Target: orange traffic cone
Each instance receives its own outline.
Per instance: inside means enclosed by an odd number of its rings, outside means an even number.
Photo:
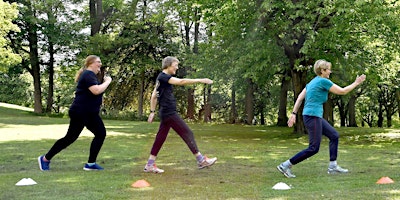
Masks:
[[[148,187],[151,185],[145,180],[139,180],[135,182],[131,185],[131,186],[135,188],[141,188]]]
[[[394,182],[391,178],[387,177],[382,177],[375,183],[380,184],[387,184],[394,183]]]

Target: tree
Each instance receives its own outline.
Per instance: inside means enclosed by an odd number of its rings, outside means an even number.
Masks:
[[[17,64],[21,62],[21,58],[19,54],[14,53],[10,47],[9,46],[10,41],[8,41],[6,37],[9,32],[19,32],[20,30],[17,25],[13,23],[13,20],[17,18],[18,16],[18,12],[17,5],[18,4],[14,3],[11,4],[2,0],[0,0],[0,72],[5,72],[8,67]]]
[[[69,1],[50,0],[48,1],[40,1],[36,7],[38,13],[43,13],[38,19],[41,29],[42,35],[40,37],[43,41],[41,47],[41,65],[45,66],[48,77],[46,86],[48,87],[46,95],[46,107],[45,111],[48,113],[52,112],[53,104],[55,82],[54,78],[56,65],[61,65],[65,62],[68,62],[68,58],[63,55],[68,52],[72,52],[75,50],[74,43],[82,38],[79,32],[82,26],[76,18],[79,16],[73,13],[80,13],[74,8],[67,9]],[[61,59],[56,60],[55,56],[62,57],[62,61]]]
[[[177,36],[176,29],[172,29],[173,25],[168,19],[169,12],[160,8],[154,7],[154,1],[148,1],[144,0],[120,4],[116,7],[115,12],[103,21],[101,31],[97,34],[91,37],[88,46],[88,51],[84,51],[84,53],[90,52],[101,56],[104,64],[108,66],[108,73],[112,75],[114,81],[110,86],[105,97],[104,105],[110,113],[113,112],[117,113],[134,110],[139,118],[141,118],[146,105],[144,101],[149,95],[158,73],[161,69],[160,66],[162,58],[168,55],[176,54],[176,50],[175,43],[171,40]]]

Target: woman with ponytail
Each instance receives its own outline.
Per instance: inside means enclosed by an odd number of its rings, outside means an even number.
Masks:
[[[106,130],[103,122],[99,114],[101,103],[102,105],[102,95],[112,81],[111,77],[105,76],[103,82],[99,82],[97,75],[101,72],[102,63],[99,57],[94,55],[90,55],[85,60],[84,67],[79,70],[76,75],[75,80],[77,84],[75,93],[75,97],[73,102],[69,109],[70,124],[66,135],[62,138],[56,141],[47,153],[38,157],[38,161],[40,170],[45,171],[50,170],[50,160],[61,151],[76,141],[83,129],[85,127],[93,133],[94,137],[91,143],[88,161],[84,166],[83,169],[88,171],[91,170],[103,170],[103,168],[96,163],[96,159],[106,137]]]

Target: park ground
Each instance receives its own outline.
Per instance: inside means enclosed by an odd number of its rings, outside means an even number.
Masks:
[[[253,199],[400,199],[399,175],[400,132],[399,128],[337,128],[341,135],[338,161],[341,166],[349,169],[350,173],[346,174],[330,175],[326,173],[328,162],[328,139],[323,139],[319,153],[311,158],[293,167],[293,173],[298,176],[293,179],[286,178],[275,169],[277,165],[307,146],[307,135],[294,135],[291,128],[281,127],[254,126],[219,124],[188,124],[193,129],[200,150],[205,154],[218,157],[217,163],[208,169],[198,170],[194,158],[182,140],[172,130],[157,159],[157,165],[165,170],[165,174],[146,174],[142,170],[147,158],[158,127],[158,122],[150,123],[133,121],[105,120],[108,136],[98,158],[98,163],[105,167],[104,171],[89,172],[82,170],[83,164],[87,161],[88,151],[92,135],[89,131],[85,130],[76,142],[53,158],[50,171],[43,172],[38,169],[37,157],[47,152],[56,139],[63,137],[68,127],[68,118],[55,118],[33,114],[31,110],[27,108],[1,103],[0,111],[0,199],[86,199],[230,199],[234,200]],[[17,182],[24,178],[32,178],[38,184],[27,186],[15,186]],[[134,188],[130,185],[138,180],[145,180],[150,183],[150,187],[142,188]],[[290,185],[291,190],[273,190],[272,186],[280,182]],[[381,184],[375,183],[382,177],[389,177],[395,183]]]

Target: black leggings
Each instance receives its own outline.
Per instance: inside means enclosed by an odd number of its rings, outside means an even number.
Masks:
[[[193,133],[187,125],[178,115],[179,114],[176,114],[169,116],[164,119],[161,119],[161,120],[158,132],[155,140],[151,150],[151,155],[157,156],[162,146],[166,139],[170,129],[171,128],[183,139],[193,154],[195,154],[199,152]]]
[[[51,160],[54,156],[74,142],[79,136],[85,126],[89,130],[93,133],[95,137],[93,139],[91,143],[90,149],[90,153],[88,163],[92,163],[96,162],[97,157],[100,150],[102,146],[106,136],[106,130],[103,122],[101,118],[98,113],[80,113],[72,111],[69,111],[70,121],[69,127],[67,132],[65,136],[55,142],[55,143],[46,155],[45,154],[46,159]]]

